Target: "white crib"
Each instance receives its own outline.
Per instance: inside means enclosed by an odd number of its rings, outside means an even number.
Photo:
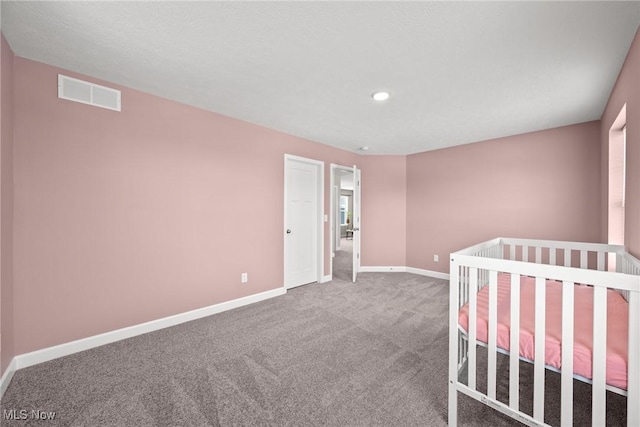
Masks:
[[[606,391],[610,390],[627,396],[627,426],[640,426],[640,261],[626,252],[622,246],[586,243],[504,238],[497,238],[451,254],[450,263],[449,425],[457,425],[457,402],[459,391],[525,424],[534,426],[545,425],[544,416],[545,370],[550,369],[561,373],[561,426],[573,425],[573,378],[592,383],[592,425],[605,425],[606,409]],[[607,344],[608,318],[607,307],[612,294],[628,305],[628,338],[626,372],[626,388],[612,385],[607,376],[608,351]],[[593,320],[593,341],[591,357],[591,377],[574,374],[574,316],[579,314],[574,305],[576,292],[592,292]],[[559,343],[561,366],[556,367],[549,364],[545,353],[547,306],[546,290],[550,285],[553,281],[555,292],[560,288],[561,332]],[[521,351],[509,351],[499,345],[499,330],[509,335],[501,335],[502,343],[507,342],[510,349],[521,349],[521,302],[521,282],[526,279],[534,283],[535,297],[531,307],[534,324],[533,336],[545,338],[533,340],[533,357],[522,356]],[[533,363],[533,410],[531,415],[520,411],[519,380],[519,360],[525,360]],[[498,352],[509,356],[509,391],[508,403],[496,399],[496,364]],[[486,393],[479,390],[476,383],[477,345],[487,348],[487,382]],[[503,283],[506,278],[509,295],[501,304],[501,310],[508,305],[508,314],[498,314],[499,275]],[[479,326],[486,326],[486,337],[483,342],[478,335]],[[460,316],[463,311],[468,314],[466,328],[460,325]],[[481,310],[487,313],[487,320],[479,318],[479,302],[483,297]],[[616,266],[615,271],[607,271],[607,265]],[[508,328],[502,322],[506,316]]]

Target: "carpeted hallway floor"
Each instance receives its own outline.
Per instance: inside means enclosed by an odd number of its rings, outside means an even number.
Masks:
[[[353,240],[344,238],[340,238],[340,249],[335,251],[335,256],[333,259],[333,278],[335,279],[347,281],[352,281],[353,263]]]
[[[3,421],[1,425],[94,426],[106,425],[139,426],[275,425],[290,426],[324,425],[335,426],[430,426],[447,425],[448,282],[405,273],[363,273],[356,284],[340,280],[293,289],[283,296],[167,329],[104,346],[18,371],[2,400],[2,411],[28,409],[57,412],[54,421]],[[513,425],[514,421],[470,399],[460,397],[459,402],[459,420],[462,425]],[[613,416],[612,425],[620,424],[619,417]],[[579,406],[577,412],[589,411]]]

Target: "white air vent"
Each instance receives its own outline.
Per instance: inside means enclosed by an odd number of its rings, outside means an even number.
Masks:
[[[58,75],[58,96],[59,98],[86,104],[117,111],[121,111],[121,92],[118,90],[102,86],[62,75]]]

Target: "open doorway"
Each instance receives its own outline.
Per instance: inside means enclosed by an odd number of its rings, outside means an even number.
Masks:
[[[609,134],[608,200],[608,244],[625,245],[625,202],[626,180],[626,105],[625,103],[610,129]],[[616,259],[615,254],[610,254],[608,262],[608,267],[609,271],[616,271]]]
[[[332,259],[331,266],[333,279],[349,281],[355,281],[359,267],[359,240],[360,236],[359,229],[359,193],[356,188],[360,182],[355,175],[359,175],[358,169],[335,165],[331,165],[332,197],[331,217],[332,245]]]
[[[353,170],[337,169],[336,177],[337,203],[337,209],[335,213],[336,221],[336,238],[337,242],[334,260],[333,275],[334,278],[347,281],[351,280],[353,273],[353,203],[354,181]]]

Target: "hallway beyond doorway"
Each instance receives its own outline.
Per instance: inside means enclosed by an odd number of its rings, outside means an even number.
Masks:
[[[340,248],[336,250],[333,262],[333,278],[348,281],[352,281],[353,257],[353,240],[342,237],[340,240]]]

